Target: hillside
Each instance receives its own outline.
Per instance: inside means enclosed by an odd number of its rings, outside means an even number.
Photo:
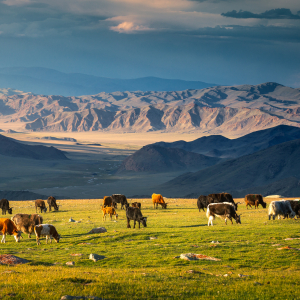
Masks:
[[[300,139],[300,128],[294,127],[292,126],[280,125],[273,128],[257,131],[236,139],[231,139],[218,135],[213,135],[200,138],[190,142],[178,141],[172,143],[160,142],[154,144],[156,145],[168,148],[175,148],[215,157],[230,158],[235,158],[253,153],[267,148],[281,143],[297,139]]]
[[[143,172],[158,172],[162,173],[166,172],[188,170],[197,170],[202,169],[215,164],[221,159],[209,157],[199,154],[194,153],[179,149],[166,148],[159,146],[153,145],[149,145],[143,147],[132,155],[128,156],[123,162],[121,166],[119,167],[118,172],[126,171]]]
[[[41,160],[66,160],[68,159],[62,151],[57,149],[53,147],[49,147],[40,145],[27,145],[19,142],[15,140],[4,136],[0,134],[0,155],[6,156],[26,158]]]
[[[233,192],[235,197],[244,195],[245,191],[256,193],[268,190],[268,194],[285,194],[286,196],[294,196],[294,192],[299,192],[300,144],[300,139],[292,141],[286,142],[249,155],[219,163],[219,164],[194,173],[186,173],[164,184],[159,187],[167,196],[180,197],[187,195],[196,195],[223,192]],[[289,178],[293,178],[293,187],[294,191],[289,191],[287,195],[286,185],[281,184],[284,181],[289,181]],[[282,188],[278,189],[279,185]]]

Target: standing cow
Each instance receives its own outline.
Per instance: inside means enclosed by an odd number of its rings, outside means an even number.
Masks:
[[[132,207],[136,207],[140,209],[141,211],[141,203],[139,202],[134,202],[130,205],[132,205]]]
[[[234,205],[236,211],[238,208],[238,204],[241,202],[235,203],[231,194],[227,193],[217,193],[215,194],[210,194],[207,196],[207,200],[208,204],[215,203],[222,203],[226,202],[231,203]]]
[[[59,208],[56,202],[56,198],[52,196],[50,196],[49,198],[48,196],[47,202],[49,207],[49,211],[51,211],[52,206],[54,209],[54,211],[58,211],[59,209]]]
[[[3,236],[1,243],[5,243],[6,241],[5,239],[7,234],[12,235],[14,235],[16,242],[19,242],[20,240],[20,238],[18,230],[15,224],[10,219],[6,218],[1,218],[0,221],[0,231],[2,232]]]
[[[7,212],[10,214],[12,214],[12,206],[10,209],[9,205],[9,201],[6,199],[1,199],[0,202],[0,207],[2,210],[2,215],[6,215],[6,211]]]
[[[292,210],[294,211],[297,217],[300,217],[300,200],[298,199],[294,199],[296,200],[286,200],[290,202]],[[288,217],[288,215],[285,216]]]
[[[116,204],[113,200],[111,196],[104,196],[103,201],[103,207],[112,207],[116,208]]]
[[[208,204],[208,196],[200,195],[198,198],[197,202],[197,206],[199,210],[200,213],[201,208],[204,212],[205,211],[204,208],[207,208]]]
[[[146,221],[147,223],[147,217],[143,217],[143,216],[139,208],[131,207],[128,206],[126,209],[127,224],[127,228],[131,228],[130,224],[130,220],[133,220],[134,222],[134,229],[137,221],[139,223],[139,227],[140,229],[140,224],[141,222],[144,227],[147,227]]]
[[[227,219],[231,219],[230,220],[233,225],[232,218],[235,219],[237,224],[241,224],[240,215],[237,215],[234,204],[227,202],[223,202],[225,203],[212,203],[208,205],[206,215],[208,219],[208,227],[211,223],[211,226],[213,226],[213,222],[212,221],[217,217],[224,219],[225,219],[225,223],[227,226]]]
[[[61,237],[58,233],[56,229],[53,225],[49,224],[39,224],[41,225],[37,225],[34,227],[34,231],[36,236],[37,245],[40,245],[40,241],[39,240],[41,236],[45,236],[46,238],[46,242],[47,244],[49,239],[51,244],[52,242],[51,238],[52,236],[57,243],[58,243]]]
[[[10,219],[13,221],[17,228],[19,232],[22,232],[28,234],[28,238],[31,238],[31,234],[34,232],[34,228],[35,226],[43,223],[43,217],[37,214],[30,214],[32,215],[24,214],[16,214]]]
[[[165,203],[164,198],[163,199],[162,195],[153,193],[152,196],[152,198],[154,209],[157,209],[159,203],[162,207],[162,208],[166,209],[167,207],[167,203]]]
[[[114,194],[111,196],[113,200],[113,202],[118,203],[122,204],[121,205],[121,209],[125,209],[123,208],[127,206],[125,205],[129,203],[128,202],[126,196],[121,194]]]
[[[40,199],[37,199],[35,202],[36,214],[37,212],[37,208],[40,208],[40,213],[45,212],[46,214],[47,209],[45,203],[45,201]]]
[[[245,203],[247,208],[247,210],[249,205],[252,209],[252,206],[255,206],[255,209],[258,208],[259,203],[265,209],[267,204],[263,201],[263,196],[260,194],[249,194],[245,196]]]
[[[274,221],[277,215],[279,220],[281,216],[285,217],[283,216],[289,215],[290,218],[294,218],[295,216],[295,212],[292,210],[290,202],[283,199],[283,200],[276,201],[272,201],[269,206],[268,212],[269,218],[270,221],[271,217],[272,217]]]

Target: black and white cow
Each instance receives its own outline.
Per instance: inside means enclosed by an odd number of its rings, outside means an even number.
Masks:
[[[211,226],[213,226],[213,222],[212,222],[215,218],[216,216],[220,218],[225,219],[225,223],[227,226],[227,219],[229,219],[233,225],[232,218],[235,219],[237,224],[241,224],[240,215],[237,215],[234,204],[229,202],[225,202],[223,203],[212,203],[207,206],[207,210],[206,215],[208,219],[208,227],[211,223]]]
[[[143,216],[139,208],[133,207],[129,207],[129,205],[126,209],[127,224],[127,228],[131,228],[130,224],[130,220],[133,220],[134,222],[134,229],[137,221],[139,223],[139,227],[140,229],[140,224],[141,222],[144,227],[147,227],[146,220],[147,222],[147,217],[143,217]]]
[[[275,219],[275,218],[277,215],[279,220],[281,216],[285,217],[287,214],[290,218],[294,218],[296,214],[295,213],[292,209],[290,202],[283,199],[283,200],[276,201],[272,201],[269,206],[268,210],[269,220],[270,220],[272,215],[274,221]]]
[[[10,214],[12,214],[12,206],[10,209],[9,205],[9,201],[6,199],[1,199],[0,202],[0,207],[2,210],[2,215],[6,215],[6,211],[7,212]]]

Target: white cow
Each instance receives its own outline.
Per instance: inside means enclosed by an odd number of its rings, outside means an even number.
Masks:
[[[270,221],[272,215],[274,221],[275,219],[275,218],[277,215],[279,220],[281,216],[284,216],[288,214],[290,218],[294,218],[295,216],[295,212],[292,210],[290,202],[283,199],[284,200],[276,201],[272,201],[269,206],[268,212],[269,218]]]

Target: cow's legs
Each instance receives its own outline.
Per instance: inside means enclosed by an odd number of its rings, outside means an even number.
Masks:
[[[211,226],[213,226],[213,216],[210,216],[208,222],[208,227],[211,222]]]
[[[136,225],[136,220],[134,220],[134,229]]]
[[[138,221],[139,225],[139,230],[140,228],[140,221]]]
[[[36,237],[37,245],[40,245],[39,237],[37,235]]]
[[[110,218],[112,222],[112,214],[110,214]]]
[[[269,220],[271,220],[271,215],[269,215]]]
[[[273,220],[275,220],[275,215],[273,215]]]
[[[130,220],[127,216],[127,228],[131,228],[130,224]]]
[[[5,242],[6,233],[1,232],[3,233],[3,237],[1,241],[1,243],[5,243],[6,241]]]

